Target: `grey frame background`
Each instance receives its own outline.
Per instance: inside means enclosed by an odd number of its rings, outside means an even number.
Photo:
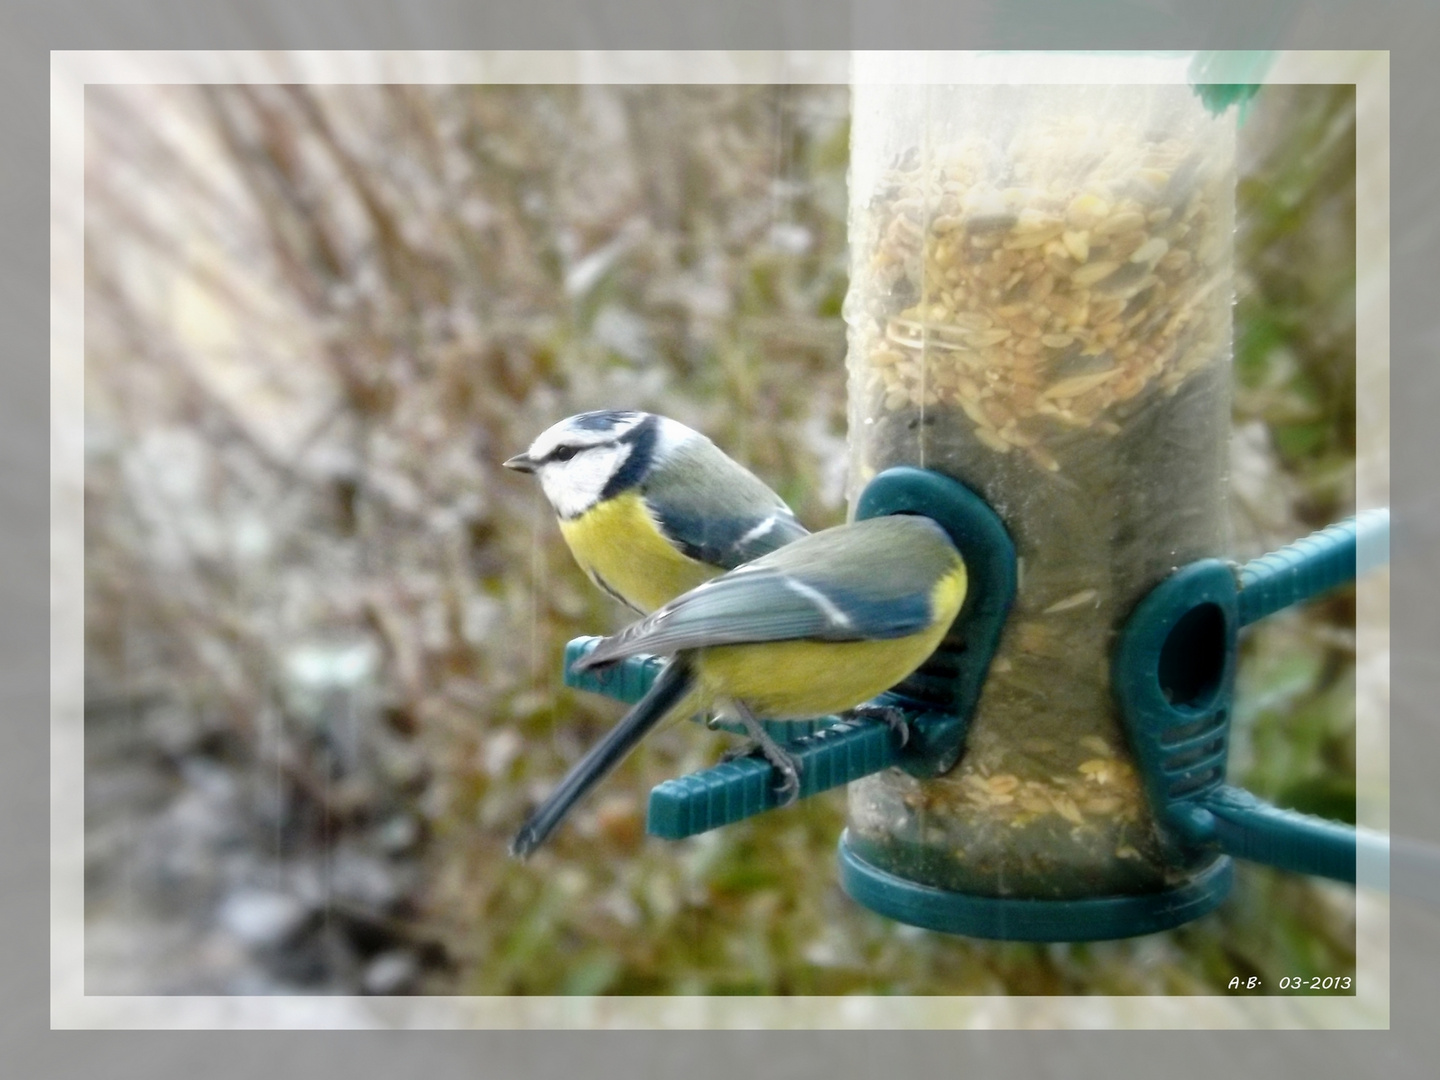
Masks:
[[[0,969],[0,1060],[19,1077],[319,1076],[450,1075],[637,1077],[672,1075],[836,1076],[931,1069],[988,1076],[1112,1076],[1151,1071],[1162,1053],[1175,1077],[1266,1074],[1277,1077],[1428,1076],[1440,1051],[1433,996],[1440,987],[1440,909],[1409,899],[1422,886],[1397,873],[1392,883],[1392,1031],[1385,1033],[586,1033],[48,1033],[48,797],[47,472],[48,50],[84,48],[495,48],[1206,47],[1375,48],[1392,50],[1392,354],[1395,536],[1392,658],[1392,822],[1396,835],[1440,840],[1440,731],[1433,704],[1440,681],[1440,583],[1433,571],[1440,544],[1440,494],[1429,465],[1436,444],[1432,403],[1440,400],[1440,318],[1434,300],[1440,273],[1440,174],[1436,75],[1440,20],[1426,0],[1405,8],[1354,0],[1202,3],[1197,0],[1106,0],[1083,9],[1069,0],[890,2],[855,0],[840,8],[810,0],[775,5],[757,0],[678,9],[657,0],[527,0],[522,4],[359,0],[190,2],[146,0],[118,9],[94,3],[24,1],[0,14],[0,131],[0,314],[6,362],[0,365],[0,694],[9,731],[0,763],[0,837],[6,861],[0,892],[9,948]]]

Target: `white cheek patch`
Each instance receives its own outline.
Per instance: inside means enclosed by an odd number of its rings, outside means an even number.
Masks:
[[[539,469],[539,477],[544,492],[559,516],[568,519],[577,517],[595,504],[612,476],[622,467],[633,449],[628,443],[586,450],[568,461],[551,461]]]

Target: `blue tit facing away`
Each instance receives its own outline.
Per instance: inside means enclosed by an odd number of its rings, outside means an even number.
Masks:
[[[583,757],[525,823],[510,846],[513,854],[523,858],[541,844],[568,812],[665,716],[684,710],[693,713],[719,701],[730,705],[766,756],[786,777],[784,788],[793,798],[800,784],[796,762],[764,732],[757,719],[808,719],[853,709],[905,679],[935,651],[960,610],[968,586],[964,563],[946,532],[928,517],[896,515],[864,520],[813,534],[694,588],[623,631],[602,640],[577,668],[599,667],[636,654],[673,655],[645,697]]]
[[[578,564],[601,589],[643,615],[719,574],[809,534],[780,497],[701,434],[672,419],[639,411],[594,411],[569,417],[540,434],[526,452],[504,462],[507,468],[536,474],[559,519],[561,531]]]

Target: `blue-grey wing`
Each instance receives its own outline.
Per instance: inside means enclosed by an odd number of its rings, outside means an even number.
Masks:
[[[698,587],[619,633],[603,640],[583,663],[584,667],[601,665],[627,656],[648,653],[666,655],[710,646],[788,640],[852,641],[897,638],[921,631],[929,625],[933,611],[930,585],[887,592],[861,586],[852,587],[752,564]]]
[[[716,517],[711,513],[686,513],[678,511],[672,504],[662,509],[653,503],[649,503],[664,535],[683,553],[692,559],[725,569],[733,569],[809,534],[787,509],[778,509],[761,516]]]
[[[681,552],[691,558],[729,571],[809,534],[781,498],[754,475],[721,452],[707,439],[695,438],[674,449],[664,464],[652,471],[641,490],[663,533]]]

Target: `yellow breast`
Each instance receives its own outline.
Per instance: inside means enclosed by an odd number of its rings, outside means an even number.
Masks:
[[[560,522],[561,531],[578,564],[592,579],[647,614],[670,600],[719,574],[721,569],[689,558],[677,550],[662,534],[638,493],[627,492],[599,503],[577,518]]]

